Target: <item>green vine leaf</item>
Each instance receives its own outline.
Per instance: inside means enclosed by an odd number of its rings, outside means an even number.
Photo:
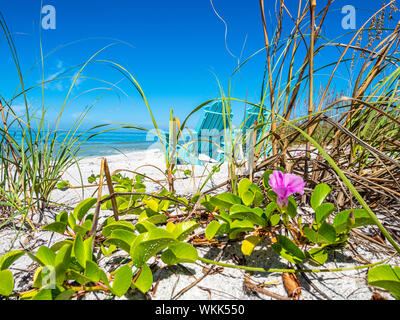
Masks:
[[[132,260],[133,264],[137,267],[142,266],[149,258],[165,248],[171,244],[175,243],[177,241],[174,235],[164,229],[160,229],[156,228],[148,232],[142,233],[134,240],[131,246],[130,253]]]
[[[145,294],[148,290],[149,291],[152,285],[153,281],[153,275],[151,270],[147,264],[144,264],[141,268],[140,274],[134,283],[132,283],[131,288],[136,288]]]
[[[221,224],[216,220],[212,220],[207,226],[205,232],[205,237],[208,239],[212,239],[216,235],[218,231],[221,226]]]
[[[286,211],[288,215],[292,218],[294,218],[297,214],[297,205],[295,201],[291,195],[288,199],[288,205]]]
[[[248,220],[234,220],[230,225],[230,230],[229,237],[230,239],[234,239],[237,238],[238,234],[242,232],[250,231],[254,229],[254,226],[252,222]]]
[[[123,296],[128,290],[130,288],[133,275],[132,268],[127,265],[123,265],[125,266],[120,267],[116,273],[112,284],[112,293],[119,297]]]
[[[111,234],[113,230],[117,229],[121,229],[133,232],[135,231],[135,226],[131,223],[127,221],[121,220],[119,221],[115,221],[108,224],[103,228],[102,232],[103,236],[107,237]]]
[[[277,225],[280,221],[281,220],[281,216],[278,214],[274,214],[270,217],[270,221],[269,221],[271,226],[273,226]]]
[[[65,191],[69,189],[70,185],[68,181],[61,181],[56,184],[57,189],[62,190],[60,191]]]
[[[100,279],[100,270],[96,263],[92,261],[86,261],[86,263],[85,276],[89,278],[92,282],[98,282]]]
[[[64,281],[66,277],[66,272],[69,266],[71,259],[72,248],[73,244],[65,244],[64,246],[60,248],[60,249],[56,255],[54,262],[56,273],[56,284],[61,285]]]
[[[374,225],[375,223],[374,221],[367,212],[366,210],[362,209],[348,209],[350,210],[345,210],[336,214],[335,219],[334,217],[333,225],[336,230],[337,233],[339,233],[347,231],[350,226],[348,225],[348,221],[350,217],[350,213],[353,212],[354,216],[354,222],[351,226],[351,228],[356,228],[361,226],[370,225]]]
[[[73,252],[76,259],[80,265],[84,268],[86,267],[86,256],[84,243],[82,238],[81,235],[77,235],[74,242],[73,247]]]
[[[266,220],[259,215],[256,210],[246,206],[237,204],[231,207],[229,217],[232,219],[248,220],[255,223],[256,224],[262,226],[266,226]]]
[[[257,236],[252,235],[247,237],[243,240],[241,247],[241,250],[244,255],[250,256],[252,253],[257,244],[261,241],[261,238]]]
[[[242,196],[245,192],[249,190],[249,189],[252,184],[252,183],[248,178],[244,178],[240,180],[238,187],[238,191],[239,195],[242,199],[243,200]]]
[[[136,237],[136,236],[133,232],[122,229],[116,229],[114,230],[113,230],[110,236],[110,238],[103,242],[107,245],[113,244],[119,247],[128,253],[130,253],[130,248],[132,243]]]
[[[315,231],[308,227],[304,227],[303,231],[308,239],[312,242],[318,244],[326,244],[333,243],[336,239],[336,231],[334,227],[329,224],[325,222],[324,222],[317,231]]]
[[[306,258],[303,252],[288,238],[284,236],[280,235],[278,235],[278,241],[275,243],[271,244],[272,249],[285,259],[293,263],[297,264],[301,262]]]
[[[46,289],[39,290],[36,295],[31,299],[33,300],[53,300],[53,296],[52,291],[51,289],[44,288]]]
[[[65,210],[61,211],[58,215],[57,213],[56,220],[58,222],[62,222],[66,224],[68,223],[68,212]]]
[[[55,300],[69,300],[75,293],[75,291],[71,289],[67,289],[69,290],[66,290],[57,295],[54,299]]]
[[[235,204],[241,204],[241,198],[233,194],[229,193],[223,193],[216,196],[210,198],[209,202],[215,207],[220,207],[221,211],[228,210]],[[215,210],[211,210],[209,211],[213,211]]]
[[[273,172],[273,170],[267,170],[264,172],[263,179],[263,185],[266,190],[270,188],[271,188],[269,184],[269,178],[270,176]]]
[[[325,263],[328,257],[328,254],[325,248],[313,248],[308,251],[309,256],[319,264],[321,265]]]
[[[196,262],[198,258],[198,254],[196,249],[191,245],[187,243],[180,242],[175,244],[170,245],[169,248],[162,253],[161,258],[163,262],[169,265],[174,265],[180,263],[192,263]]]
[[[18,259],[25,254],[25,252],[20,250],[13,250],[15,251],[10,251],[6,253],[2,256],[0,258],[0,271],[7,269],[8,267]]]
[[[140,215],[138,219],[138,223],[145,221],[155,224],[158,224],[165,223],[167,219],[167,216],[164,214],[157,213],[152,211],[153,210],[144,210]]]
[[[67,227],[67,223],[57,221],[55,222],[54,222],[42,227],[43,230],[54,232],[62,234],[64,233]]]
[[[67,279],[76,281],[80,284],[83,285],[87,285],[85,284],[89,283],[93,281],[87,276],[76,271],[72,269],[70,269],[68,270]]]
[[[182,241],[185,240],[188,235],[189,235],[200,226],[200,224],[194,221],[187,221],[181,223],[175,224],[175,227],[172,233],[174,236],[178,241]]]
[[[312,194],[310,204],[311,202],[311,207],[312,207],[314,211],[316,211],[318,207],[322,204],[325,199],[329,194],[331,192],[331,188],[326,184],[322,183],[323,184],[318,184],[315,188]]]
[[[332,203],[322,203],[315,211],[315,221],[318,223],[320,223],[327,219],[331,213],[333,213],[336,208],[335,207]]]
[[[14,281],[12,272],[9,270],[4,270],[0,271],[0,295],[7,296],[9,296],[12,292],[14,288]]]
[[[56,254],[49,248],[45,246],[41,246],[38,250],[36,254],[36,257],[42,266],[46,266],[46,265],[50,266],[54,266]]]
[[[400,267],[396,266],[393,267],[389,265],[379,265],[370,269],[367,276],[369,284],[372,286],[380,287],[392,293],[396,300],[400,300]]]
[[[97,200],[96,198],[87,198],[78,204],[73,211],[73,215],[76,220],[81,221],[91,208],[96,204]]]
[[[250,191],[245,191],[242,195],[241,197],[243,202],[245,206],[250,206],[253,202],[254,198],[254,194]]]

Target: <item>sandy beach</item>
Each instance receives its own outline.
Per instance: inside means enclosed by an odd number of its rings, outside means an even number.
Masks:
[[[118,170],[121,174],[131,178],[135,175],[133,172],[145,175],[160,183],[155,183],[149,179],[145,179],[146,189],[149,192],[159,191],[162,186],[168,188],[164,174],[166,167],[164,153],[159,149],[154,148],[142,151],[133,151],[128,153],[120,154],[108,155],[104,157],[107,161],[111,174]],[[200,187],[217,162],[202,154],[198,157],[204,165],[179,165],[176,174],[177,179],[174,184],[177,195],[192,195],[198,192]],[[101,162],[102,156],[91,156],[80,160],[79,166],[73,165],[63,174],[62,179],[67,181],[73,186],[88,185],[88,176],[100,174]],[[67,204],[73,204],[85,197],[91,196],[94,188],[85,188],[84,193],[76,189],[70,189],[66,191],[55,190],[52,196],[52,200],[56,202],[62,200],[64,204],[67,198]],[[226,181],[227,173],[227,166],[224,162],[218,172],[214,173],[211,179],[204,185],[202,192],[222,182]],[[184,171],[189,170],[195,173],[190,177],[185,176]],[[107,188],[104,194],[108,193]]]
[[[170,299],[197,300],[247,300],[274,299],[287,296],[281,273],[246,272],[242,270],[220,267],[213,267],[199,262],[167,266],[159,259],[151,258],[149,263],[154,269],[153,287],[146,295],[136,290],[129,290],[127,294],[119,299],[147,299],[166,300]],[[298,275],[300,299],[309,300],[325,299],[342,300],[369,300],[376,291],[369,286],[366,277],[368,268],[356,270],[332,272],[306,273]],[[240,249],[240,242],[233,242],[226,246],[196,246],[200,256],[210,259],[217,259],[221,262],[232,264],[240,263],[247,266],[269,268],[288,268],[287,262],[280,257],[263,242],[257,245],[252,255],[248,257],[243,255]],[[327,262],[321,267],[307,263],[303,265],[303,269],[347,268],[380,261],[389,257],[393,251],[381,246],[358,239],[357,243],[350,240],[352,245],[330,254]],[[107,159],[111,172],[121,168],[146,174],[155,180],[163,180],[163,175],[153,165],[165,170],[162,153],[158,150],[136,151],[125,155],[110,155]],[[62,239],[62,236],[46,231],[40,231],[35,235],[28,229],[23,229],[19,239],[14,244],[14,249],[28,249],[34,251],[41,245],[45,244],[49,246]],[[94,188],[87,188],[83,195],[80,189],[70,189],[66,191],[56,190],[51,198],[55,201],[61,201],[68,205],[74,206],[83,198],[93,196]],[[33,262],[25,255],[10,268],[15,274],[16,289],[27,289],[32,274],[27,278],[20,270],[32,270]],[[99,174],[101,157],[88,157],[79,163],[83,183],[87,185],[87,176]],[[197,182],[186,179],[178,180],[176,184],[177,193],[184,195],[195,193],[200,177]],[[1,230],[0,255],[7,251],[16,231],[10,228]],[[71,167],[62,177],[74,186],[80,186],[80,175],[77,167]],[[225,163],[209,183],[209,187],[225,181],[227,175]],[[128,254],[120,251],[111,258],[102,260],[100,265],[106,269]],[[110,295],[103,293],[88,293],[83,299],[105,299]],[[148,192],[158,191],[161,187],[155,183],[147,180]],[[111,210],[100,210],[100,222],[113,215]],[[305,218],[313,213],[311,208],[299,208],[299,214]],[[53,221],[55,212],[48,210],[44,218],[49,223]],[[205,167],[195,166],[196,177],[204,175]],[[397,257],[386,262],[399,265],[400,261]],[[388,293],[378,290],[384,298],[393,299]],[[203,234],[205,225],[195,231],[196,234]],[[254,290],[253,286],[262,285],[263,290]],[[136,218],[131,216],[126,219],[134,222]],[[362,231],[369,233],[366,226]],[[178,169],[185,170],[186,166]],[[127,172],[128,177],[133,173]],[[152,166],[146,166],[151,162]]]

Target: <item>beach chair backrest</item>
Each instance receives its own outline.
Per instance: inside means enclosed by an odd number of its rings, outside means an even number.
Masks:
[[[208,106],[203,109],[203,112],[201,117],[196,127],[196,131],[199,132],[203,129],[209,130],[216,129],[220,131],[224,128],[222,114],[222,104],[221,102],[217,102],[212,105]]]
[[[266,120],[266,116],[265,111],[263,111],[264,119],[259,119],[259,117],[260,107],[256,106],[249,107],[251,108],[246,109],[243,121],[242,133],[242,137],[246,140],[246,134],[250,134],[250,130],[254,128],[254,125],[257,120],[257,124],[261,124],[261,121],[265,122]],[[258,128],[260,129],[257,129],[257,135],[256,140],[257,138],[257,141],[261,134],[262,130],[262,128]],[[244,143],[244,151],[246,152],[247,147],[246,149],[245,140]]]
[[[204,108],[202,115],[196,127],[196,131],[199,139],[210,140],[220,145],[223,143],[223,132],[224,128],[223,113],[223,107],[222,102],[217,102],[213,104]],[[197,149],[198,153],[206,154],[211,158],[216,159],[219,154],[217,151],[218,148],[212,143],[205,141],[197,141],[198,148]],[[231,116],[232,119],[232,113]]]
[[[254,124],[255,121],[258,121],[259,111],[260,108],[255,106],[252,107],[247,109],[246,110],[244,118],[244,125],[242,130],[243,132],[247,132]],[[265,117],[265,113],[264,111],[264,115]]]

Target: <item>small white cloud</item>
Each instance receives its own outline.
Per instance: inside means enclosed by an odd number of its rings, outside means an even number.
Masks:
[[[12,105],[11,108],[17,116],[21,116],[21,115],[25,114],[26,108],[26,106],[24,105]]]
[[[83,81],[82,74],[79,74],[79,72],[76,72],[71,79],[71,84],[74,83],[74,87],[78,87]],[[75,84],[74,82],[75,80]]]
[[[54,80],[56,79],[63,73],[64,73],[66,69],[65,69],[63,61],[59,60],[55,63],[55,68],[50,68],[53,70],[57,69],[56,70],[56,71],[47,76],[44,81],[45,82],[44,86],[46,90],[47,89],[59,91],[63,91],[64,87],[62,83],[62,80]]]
[[[63,69],[50,75],[45,79],[45,88],[48,89],[54,89],[58,91],[62,91],[64,88],[61,82],[61,80],[54,80],[61,74],[66,70]]]

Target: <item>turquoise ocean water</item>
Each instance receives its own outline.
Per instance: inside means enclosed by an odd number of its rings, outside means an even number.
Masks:
[[[128,130],[124,131],[114,131],[104,132],[89,139],[90,140],[85,141],[88,137],[94,133],[77,132],[76,135],[82,134],[76,146],[81,142],[84,142],[80,147],[80,156],[92,156],[109,155],[121,153],[121,152],[126,153],[143,150],[152,149],[160,149],[160,143],[157,143],[158,139],[155,135],[146,132],[133,130]],[[17,130],[10,130],[10,134],[20,146],[21,136],[21,131]],[[62,144],[63,140],[67,134],[67,131],[60,131],[57,136],[56,141],[56,146],[60,146]],[[0,136],[1,143],[5,141],[2,133]],[[34,140],[37,134],[33,129],[33,138]],[[42,136],[37,141],[43,141]]]

